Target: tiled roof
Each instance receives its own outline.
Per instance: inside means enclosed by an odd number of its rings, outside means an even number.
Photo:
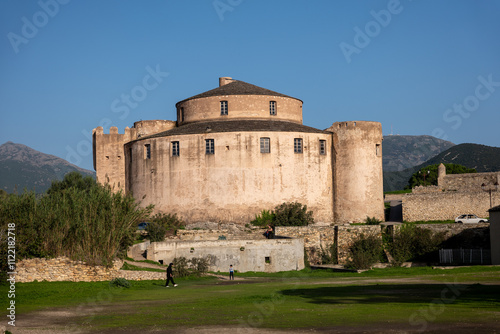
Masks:
[[[291,98],[296,99],[302,102],[301,100],[296,98],[253,85],[239,80],[235,80],[232,82],[227,84],[205,92],[180,101],[176,105],[189,100],[201,98],[214,96],[235,95],[262,95],[277,96]]]
[[[206,133],[239,132],[256,132],[261,131],[284,132],[324,133],[327,134],[331,132],[325,130],[321,130],[314,128],[291,122],[267,120],[229,120],[227,121],[212,121],[191,123],[180,126],[173,129],[145,137],[139,138],[138,140],[149,138],[153,138],[177,135],[199,134]]]

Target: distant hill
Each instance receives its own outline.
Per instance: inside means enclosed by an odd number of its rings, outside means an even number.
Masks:
[[[52,180],[62,180],[65,174],[75,171],[79,172],[84,176],[91,176],[95,178],[95,173],[89,170],[83,169],[70,163],[65,160],[58,157],[37,151],[25,145],[8,142],[0,146],[0,188],[9,193],[14,192],[16,188],[19,194],[25,188],[29,190],[35,190],[36,193],[43,193],[50,187]]]
[[[444,151],[422,164],[406,169],[402,171],[384,172],[384,191],[402,190],[408,183],[408,181],[412,174],[425,166],[443,163],[450,163],[459,164],[469,168],[475,168],[479,172],[493,172],[500,171],[500,148],[476,144],[458,144]]]
[[[454,143],[426,135],[419,136],[399,135],[383,136],[383,172],[396,171],[401,171],[424,163],[433,157],[455,145]]]

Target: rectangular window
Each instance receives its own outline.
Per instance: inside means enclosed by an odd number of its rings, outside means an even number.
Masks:
[[[206,139],[206,154],[214,154],[214,139]]]
[[[302,138],[295,138],[294,141],[294,153],[302,153]]]
[[[319,140],[320,154],[321,155],[326,155],[326,140]]]
[[[180,155],[179,146],[179,142],[177,141],[173,141],[172,144],[172,156],[178,156]]]
[[[151,149],[150,144],[145,144],[144,147],[144,159],[151,159]]]
[[[260,152],[263,153],[270,153],[270,138],[260,138]]]
[[[276,102],[274,101],[270,101],[269,106],[270,111],[270,115],[275,115],[277,114],[276,109]]]
[[[381,156],[381,146],[380,144],[376,144],[376,156]]]
[[[220,103],[221,115],[228,115],[228,101],[221,101]]]

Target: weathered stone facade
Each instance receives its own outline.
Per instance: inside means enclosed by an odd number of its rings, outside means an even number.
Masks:
[[[83,281],[87,282],[96,281],[108,281],[120,277],[130,280],[146,280],[165,279],[165,273],[144,271],[134,271],[120,270],[124,261],[114,261],[113,267],[107,268],[100,266],[90,266],[81,261],[73,261],[65,257],[59,257],[50,259],[40,258],[20,260],[16,265],[16,282],[49,281],[71,281],[76,282]]]
[[[480,217],[488,217],[488,211],[490,207],[490,198],[488,193],[484,192],[442,192],[438,193],[404,194],[402,203],[403,213],[403,220],[411,222],[416,221],[445,220],[451,220],[462,214],[475,214]],[[500,193],[494,192],[492,196],[493,205],[500,204]]]
[[[382,132],[380,123],[363,121],[335,123],[324,131],[302,125],[302,104],[301,100],[233,79],[225,77],[220,79],[220,87],[176,103],[178,121],[140,121],[121,136],[113,126],[108,136],[101,127],[94,129],[94,164],[98,181],[114,185],[115,189],[129,192],[144,205],[154,204],[157,212],[177,213],[187,223],[205,221],[247,223],[264,209],[270,210],[284,202],[300,202],[313,211],[315,220],[321,222],[355,222],[364,220],[368,216],[384,220],[382,177]]]
[[[230,265],[240,272],[254,271],[265,272],[274,272],[296,270],[300,270],[304,268],[304,242],[300,239],[280,239],[246,240],[216,240],[194,241],[178,241],[172,240],[161,242],[154,242],[148,247],[147,254],[148,260],[158,261],[161,260],[165,263],[172,262],[175,257],[185,257],[186,259],[197,258],[209,258],[209,271],[227,271]]]

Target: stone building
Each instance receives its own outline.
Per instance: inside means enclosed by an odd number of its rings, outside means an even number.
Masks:
[[[269,210],[282,203],[295,201],[306,205],[313,211],[315,220],[321,222],[351,222],[364,220],[367,216],[384,219],[382,168],[382,135],[381,124],[377,122],[357,121],[338,122],[323,130],[302,125],[302,100],[227,77],[219,78],[219,87],[183,100],[176,104],[177,121],[159,120],[139,121],[119,135],[117,127],[111,127],[109,134],[104,134],[102,126],[93,130],[94,164],[98,181],[132,194],[144,206],[154,203],[156,212],[176,213],[186,222],[206,221],[247,223],[264,209]]]

